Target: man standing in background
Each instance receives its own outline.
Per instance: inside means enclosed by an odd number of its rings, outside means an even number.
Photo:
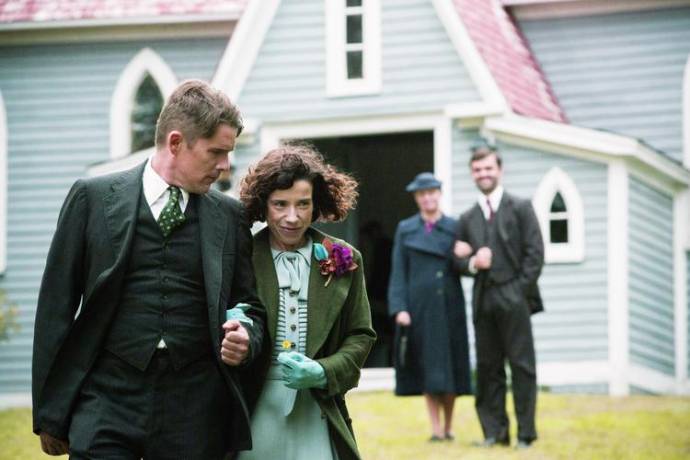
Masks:
[[[513,395],[518,425],[518,437],[517,448],[528,448],[537,437],[535,422],[537,387],[535,355],[530,315],[544,309],[537,283],[543,265],[544,251],[542,238],[538,222],[530,201],[519,198],[506,192],[501,184],[502,162],[499,152],[484,143],[472,150],[470,162],[471,175],[480,193],[477,203],[460,217],[454,253],[456,266],[462,273],[475,277],[473,292],[473,316],[477,361],[476,408],[485,438],[480,446],[510,445],[509,422],[505,407],[506,389],[505,362],[507,358],[511,370]]]

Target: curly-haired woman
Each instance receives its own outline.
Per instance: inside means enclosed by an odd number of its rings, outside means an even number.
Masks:
[[[322,157],[308,146],[287,145],[271,151],[252,167],[241,183],[240,195],[250,222],[266,221],[267,227],[255,236],[253,259],[259,294],[267,308],[269,337],[258,369],[248,373],[252,381],[245,384],[249,403],[253,408],[252,426],[253,450],[241,454],[240,459],[360,459],[343,395],[358,384],[361,368],[376,338],[371,322],[360,253],[350,245],[320,232],[311,226],[314,221],[342,221],[357,202],[357,184],[354,179],[325,163]]]

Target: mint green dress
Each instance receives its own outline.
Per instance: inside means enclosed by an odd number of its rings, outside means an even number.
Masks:
[[[327,422],[319,406],[308,389],[298,390],[287,388],[282,381],[282,365],[277,362],[277,355],[284,350],[283,345],[284,341],[289,341],[292,350],[305,353],[306,349],[308,296],[310,267],[313,243],[310,238],[307,244],[296,251],[280,251],[271,249],[279,285],[279,306],[277,318],[276,338],[272,354],[271,364],[264,387],[252,417],[251,428],[253,447],[251,451],[241,452],[238,458],[242,460],[265,460],[270,459],[293,460],[304,459],[337,460],[337,455],[330,439]]]

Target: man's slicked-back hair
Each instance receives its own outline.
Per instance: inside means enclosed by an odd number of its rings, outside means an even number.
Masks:
[[[200,138],[208,139],[214,136],[219,125],[226,124],[237,129],[238,137],[244,127],[239,110],[230,100],[226,94],[214,88],[207,83],[200,80],[185,80],[173,92],[160,113],[156,127],[156,145],[159,149],[165,144],[167,136],[171,131],[176,130],[182,133],[188,146],[192,145]]]
[[[495,155],[498,167],[502,169],[502,158],[500,154],[496,148],[491,146],[482,145],[478,147],[471,149],[471,156],[469,162],[470,167],[474,162],[482,160],[492,155]]]

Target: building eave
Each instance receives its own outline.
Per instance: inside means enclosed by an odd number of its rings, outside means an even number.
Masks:
[[[514,140],[521,139],[540,143],[546,148],[551,148],[561,151],[594,155],[606,160],[614,158],[620,158],[638,162],[652,169],[678,185],[687,187],[690,183],[690,171],[681,165],[665,155],[652,149],[639,140],[631,137],[553,122],[518,116],[490,117],[485,120],[483,127],[497,137],[506,136]]]
[[[237,10],[220,14],[203,14],[171,15],[107,18],[101,18],[70,20],[42,21],[31,21],[0,23],[0,32],[10,31],[72,29],[100,27],[127,26],[167,24],[181,24],[231,22],[237,21],[242,15],[242,9],[237,7]]]
[[[507,8],[520,20],[534,20],[554,18],[585,16],[608,14],[669,8],[684,7],[690,6],[690,0],[609,0],[605,1],[589,0],[502,0],[502,5]]]

